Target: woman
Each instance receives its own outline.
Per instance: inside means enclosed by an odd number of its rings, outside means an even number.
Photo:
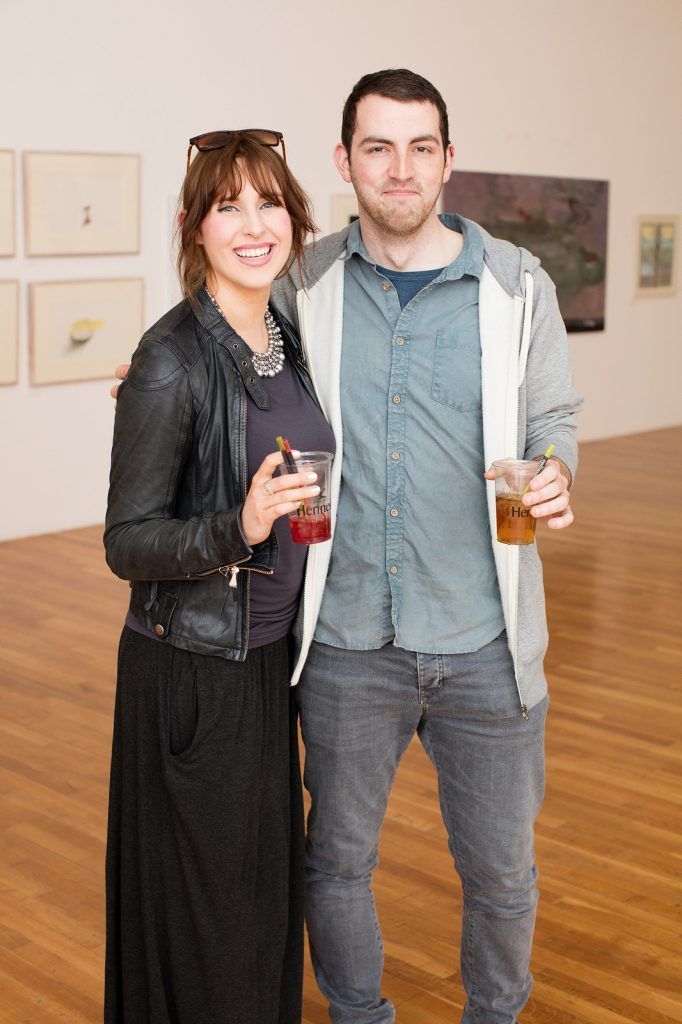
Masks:
[[[290,710],[288,636],[297,609],[306,549],[291,542],[286,515],[319,490],[312,474],[277,475],[276,435],[284,434],[300,449],[333,450],[333,436],[317,405],[294,328],[268,306],[271,283],[300,255],[312,224],[309,202],[276,150],[280,133],[245,131],[209,134],[192,140],[199,150],[183,183],[179,267],[185,298],[144,335],[118,396],[105,541],[107,559],[115,574],[131,581],[131,603],[120,645],[112,764],[107,867],[107,947],[105,1021],[109,1024],[284,1024],[300,1020],[302,961],[302,809],[295,726]]]

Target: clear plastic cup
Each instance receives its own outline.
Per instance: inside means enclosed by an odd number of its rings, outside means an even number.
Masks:
[[[288,515],[292,540],[298,544],[310,545],[330,540],[331,536],[330,476],[333,453],[317,451],[318,452],[302,452],[295,460],[296,472],[315,472],[317,476],[316,484],[320,487],[320,492],[316,495],[301,500],[296,510]],[[290,471],[286,465],[282,465],[278,467],[278,474],[284,474]]]
[[[497,523],[497,540],[502,543],[513,545],[527,545],[534,543],[537,520],[531,513],[531,506],[523,505],[522,498],[538,468],[538,461],[506,459],[494,461]]]

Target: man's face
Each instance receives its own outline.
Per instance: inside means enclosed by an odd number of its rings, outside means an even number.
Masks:
[[[438,111],[431,102],[400,102],[373,94],[365,97],[358,104],[355,131],[352,140],[350,156],[342,145],[337,146],[334,157],[342,177],[353,184],[360,208],[381,232],[394,238],[408,237],[418,231],[433,212],[443,184],[449,179],[454,161],[454,149],[450,144],[444,153],[441,137]]]

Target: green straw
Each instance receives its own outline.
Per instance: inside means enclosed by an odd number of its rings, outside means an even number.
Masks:
[[[550,444],[547,448],[541,459],[537,469],[531,478],[531,481],[544,469],[556,446],[554,444]],[[530,480],[529,483],[521,494],[525,494],[530,491]]]

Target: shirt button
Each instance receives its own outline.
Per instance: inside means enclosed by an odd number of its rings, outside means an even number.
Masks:
[[[400,458],[400,452],[396,450],[394,450],[391,454],[391,459],[394,461],[398,461]]]
[[[400,395],[397,395],[393,396],[392,400],[394,404],[400,404],[401,400],[401,399]]]
[[[392,575],[394,575],[398,574],[398,567],[395,565],[391,565],[389,571]]]
[[[398,516],[399,512],[397,508],[394,507],[390,509],[390,515],[394,518]]]
[[[384,282],[382,287],[385,292],[389,291],[391,287],[390,283],[386,282]]]
[[[405,343],[405,339],[401,337],[400,337],[396,339],[396,344],[399,346],[403,346]]]

